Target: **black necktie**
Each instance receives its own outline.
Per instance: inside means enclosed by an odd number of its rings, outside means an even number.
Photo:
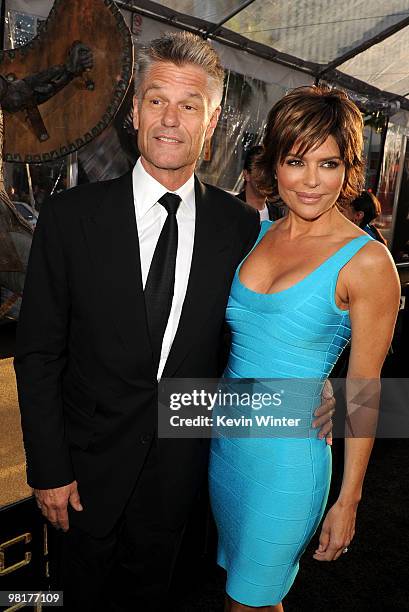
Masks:
[[[162,343],[170,312],[173,298],[177,249],[178,243],[178,228],[176,213],[181,200],[177,194],[167,193],[157,201],[166,209],[168,214],[157,243],[144,289],[147,318],[152,347],[155,369],[159,365]]]

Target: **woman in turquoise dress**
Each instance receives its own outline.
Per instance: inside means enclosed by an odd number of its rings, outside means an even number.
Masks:
[[[331,449],[311,426],[314,410],[318,406],[321,389],[346,344],[351,340],[351,351],[347,378],[347,400],[351,395],[351,390],[363,380],[375,386],[375,405],[381,368],[391,341],[399,305],[400,285],[396,269],[387,249],[343,216],[337,207],[353,199],[361,189],[363,180],[362,141],[363,124],[359,109],[340,91],[317,87],[303,87],[292,91],[274,106],[268,116],[262,154],[256,163],[260,188],[269,196],[279,194],[290,210],[286,217],[275,222],[263,221],[256,245],[237,270],[232,284],[226,317],[233,338],[224,379],[251,379],[256,390],[259,379],[305,380],[305,385],[284,402],[281,411],[308,424],[301,434],[289,436],[230,436],[225,427],[217,427],[211,445],[209,480],[211,504],[219,535],[218,562],[227,572],[225,611],[236,612],[244,610],[283,611],[282,600],[291,587],[298,571],[300,558],[323,517],[329,490],[331,474]],[[319,561],[333,561],[346,551],[354,536],[356,511],[361,498],[363,481],[374,438],[372,429],[370,434],[345,439],[344,477],[337,501],[328,511],[323,522],[314,558]],[[240,407],[249,417],[252,409]],[[348,401],[348,414],[353,415]]]

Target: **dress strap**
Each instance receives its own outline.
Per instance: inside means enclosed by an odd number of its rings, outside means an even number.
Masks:
[[[329,299],[335,311],[345,317],[349,317],[349,310],[340,310],[336,303],[336,289],[339,275],[343,267],[352,259],[355,254],[369,242],[375,240],[368,235],[363,235],[351,240],[345,245],[330,258],[327,262],[329,266],[326,270],[325,276],[329,279],[329,283],[328,287],[329,291]]]
[[[369,242],[373,241],[375,239],[366,234],[351,240],[332,255],[326,262],[331,270],[335,272],[339,272],[352,258],[359,250]]]
[[[253,248],[259,243],[266,233],[270,228],[274,222],[275,221],[265,220],[261,222],[261,224],[260,231],[256,241]]]
[[[249,256],[256,247],[263,237],[268,230],[271,226],[273,222],[268,220],[265,220],[261,222],[261,225],[259,233],[259,234],[252,248],[251,249],[243,259],[240,263],[236,270],[236,275],[238,276],[241,267],[244,262]]]

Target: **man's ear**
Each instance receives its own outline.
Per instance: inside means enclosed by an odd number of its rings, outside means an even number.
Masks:
[[[221,111],[221,106],[218,106],[213,112],[208,126],[206,130],[205,140],[206,139],[207,140],[211,138],[217,125],[218,121]]]
[[[139,106],[138,108],[139,103],[138,96],[135,94],[133,98],[133,125],[135,130],[138,130],[139,126]]]
[[[246,183],[249,182],[251,177],[249,171],[245,169],[244,168],[242,172],[243,174],[243,178]]]

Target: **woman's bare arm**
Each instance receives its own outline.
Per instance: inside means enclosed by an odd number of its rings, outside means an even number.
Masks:
[[[347,378],[347,404],[348,422],[346,428],[344,468],[343,480],[338,500],[329,511],[323,524],[320,540],[320,545],[313,557],[319,560],[336,560],[352,539],[355,531],[355,519],[357,507],[361,497],[364,478],[374,441],[378,413],[380,385],[380,372],[392,339],[400,301],[400,284],[398,275],[392,259],[387,249],[380,243],[371,242],[363,248],[345,268],[342,274],[342,281],[347,289],[352,333],[351,350]]]

